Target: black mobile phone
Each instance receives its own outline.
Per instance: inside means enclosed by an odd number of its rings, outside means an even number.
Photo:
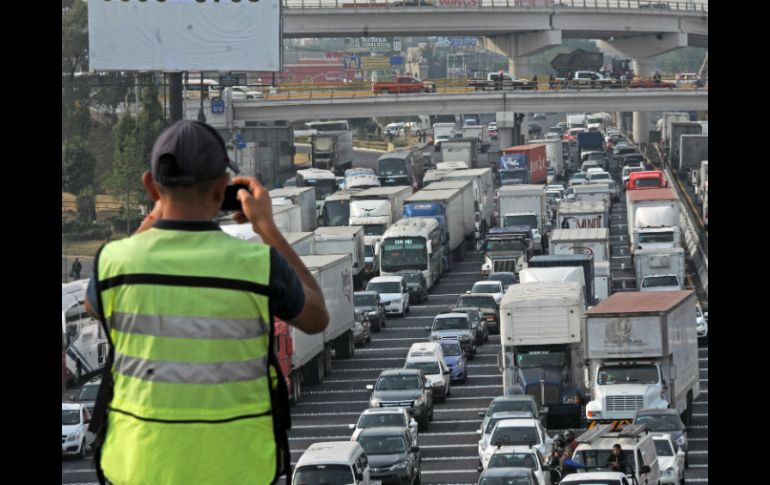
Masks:
[[[237,197],[237,194],[240,189],[250,190],[248,186],[243,184],[237,184],[233,185],[227,185],[224,198],[220,211],[240,211],[242,207],[240,202]]]

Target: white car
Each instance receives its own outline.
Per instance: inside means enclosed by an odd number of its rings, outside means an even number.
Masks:
[[[631,485],[632,482],[627,478],[625,474],[618,472],[601,471],[600,472],[577,473],[568,475],[561,480],[560,485],[578,485],[589,484],[618,485]]]
[[[660,472],[660,484],[664,485],[668,484],[673,485],[678,485],[684,482],[685,460],[685,452],[674,443],[670,434],[653,435],[653,440],[655,445]]]
[[[409,291],[404,277],[400,276],[380,276],[371,279],[367,285],[366,291],[374,291],[379,293],[381,302],[383,303],[386,313],[393,313],[402,316],[409,311]]]
[[[553,445],[553,441],[548,435],[542,424],[539,420],[530,417],[524,418],[503,419],[497,422],[492,431],[488,444],[480,455],[482,467],[486,468],[491,457],[498,448],[504,446],[527,446],[536,449],[544,456],[549,456],[552,450]]]
[[[450,371],[443,358],[437,359],[434,357],[412,357],[407,359],[404,368],[409,369],[417,369],[422,370],[426,379],[431,385],[434,398],[441,402],[445,402],[451,393],[451,386]]]
[[[62,402],[62,455],[75,455],[79,458],[84,459],[87,446],[91,445],[94,439],[94,434],[87,430],[90,419],[90,414],[84,404],[80,403],[66,402]]]
[[[495,450],[490,459],[486,467],[479,467],[479,471],[496,468],[528,468],[533,471],[538,481],[538,485],[551,485],[551,472],[545,468],[545,459],[541,454],[538,449],[525,446],[504,446]]]
[[[264,98],[264,94],[261,92],[241,87],[232,87],[232,100],[256,99],[260,99]]]
[[[472,294],[492,294],[494,297],[496,302],[499,304],[503,296],[504,291],[502,282],[494,280],[482,280],[474,283],[469,293]]]
[[[480,436],[478,443],[479,462],[483,468],[487,468],[483,463],[483,457],[490,445],[490,438],[495,425],[500,421],[504,419],[527,418],[532,418],[532,413],[521,411],[502,411],[494,413],[490,416],[484,418],[480,429],[476,430],[476,435]]]
[[[703,312],[700,306],[696,306],[696,330],[698,338],[708,338],[708,312]]]
[[[414,420],[406,409],[401,407],[389,407],[385,408],[370,408],[363,411],[360,416],[356,424],[349,424],[348,428],[354,432],[350,441],[356,441],[358,436],[363,429],[379,427],[405,427],[409,429],[412,439],[412,446],[418,446],[418,423]]]
[[[590,168],[587,173],[588,175],[588,183],[595,183],[599,182],[599,183],[607,181],[612,181],[612,177],[608,172],[601,170],[595,170],[592,168]]]

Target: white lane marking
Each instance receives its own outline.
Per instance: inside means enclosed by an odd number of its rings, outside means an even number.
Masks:
[[[464,432],[440,432],[424,433],[420,433],[419,435],[420,437],[441,436],[467,436],[472,433],[466,431],[462,431]]]
[[[479,272],[448,272],[443,276],[441,277],[447,276],[466,275],[472,275],[481,276]]]
[[[474,443],[472,444],[457,444],[435,445],[420,445],[420,449],[436,449],[459,448],[478,448],[478,443]],[[467,431],[465,434],[468,435]]]
[[[708,441],[708,438],[688,438],[688,442],[703,441]]]
[[[347,428],[349,424],[332,424],[310,425],[297,425],[293,424],[292,426],[292,430],[303,429],[314,429],[321,428],[338,427],[342,427]]]
[[[707,468],[708,466],[708,464],[689,464],[688,467],[691,468]],[[692,479],[687,478],[686,481],[688,482],[692,481]]]
[[[360,415],[360,411],[341,411],[339,412],[315,413],[291,413],[291,417],[312,417],[335,416],[356,416]],[[453,408],[443,409],[445,408],[434,409],[434,413],[443,413],[466,412],[474,412],[485,411],[489,408],[485,407],[483,408]],[[337,402],[333,404],[340,404]]]
[[[318,440],[322,441],[339,440],[349,440],[351,436],[347,435],[342,436],[327,436],[305,437],[289,437],[290,442],[292,440],[298,441],[301,440]]]
[[[691,455],[693,454],[696,455],[708,455],[708,450],[690,450],[686,453]]]
[[[701,357],[697,360],[702,361],[706,361],[706,362],[708,361],[708,357]]]
[[[436,304],[434,305],[422,305],[417,308],[421,308],[419,309],[427,308],[445,308],[448,306],[445,304]],[[434,296],[451,296],[449,295],[431,295]]]
[[[480,423],[482,422],[482,418],[478,418],[480,419],[468,420],[436,420],[431,423],[435,425],[440,424],[452,424],[473,423]]]
[[[384,351],[407,351],[411,348],[409,347],[387,347],[383,348],[360,348],[356,349],[356,352],[361,352]]]
[[[397,341],[414,341],[414,337],[410,337],[390,338],[376,338],[377,337],[373,338],[374,343],[375,342]],[[362,350],[366,350],[364,349],[356,349],[356,351]],[[374,349],[370,349],[368,350],[372,350]],[[400,330],[402,329],[397,329]]]
[[[62,470],[62,474],[71,473],[81,473],[94,472],[95,470],[94,468],[90,468],[88,469],[72,469]]]
[[[443,409],[445,408],[434,409],[434,413],[438,413],[461,412],[470,412],[487,411],[488,407],[484,408],[453,408]]]
[[[706,425],[700,425],[696,426],[687,426],[687,429],[708,429],[708,426]]]
[[[460,470],[422,470],[420,474],[426,475],[426,474],[430,475],[435,474],[448,474],[467,473],[471,473],[478,474],[478,471],[475,469],[462,469]]]
[[[692,416],[697,417],[707,417],[708,415],[708,413],[693,413]]]

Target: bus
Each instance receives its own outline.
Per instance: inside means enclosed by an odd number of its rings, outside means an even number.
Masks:
[[[62,377],[62,388],[65,389],[67,384],[72,381],[80,383],[103,368],[106,362],[108,351],[108,342],[102,326],[98,320],[91,317],[86,311],[84,305],[87,287],[89,279],[62,284],[62,346],[63,350],[62,361],[63,366]]]
[[[387,229],[382,236],[380,245],[375,249],[375,255],[379,257],[379,268],[381,276],[388,276],[404,270],[421,270],[430,289],[436,284],[447,267],[441,227],[436,219],[429,217],[410,217],[398,220]]]
[[[347,120],[335,120],[333,121],[327,121],[309,122],[304,124],[310,129],[319,132],[342,131],[350,131],[349,125]]]
[[[204,100],[213,98],[220,97],[220,91],[221,87],[217,80],[207,79],[200,80],[200,78],[195,79],[188,79],[187,83],[184,86],[184,99],[200,99],[202,94]]]

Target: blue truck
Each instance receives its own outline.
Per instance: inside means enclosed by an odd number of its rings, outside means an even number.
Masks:
[[[595,131],[589,131],[587,132],[582,132],[577,134],[577,140],[578,160],[582,162],[582,154],[587,151],[598,151],[605,152],[604,141],[604,137],[601,132]]]

